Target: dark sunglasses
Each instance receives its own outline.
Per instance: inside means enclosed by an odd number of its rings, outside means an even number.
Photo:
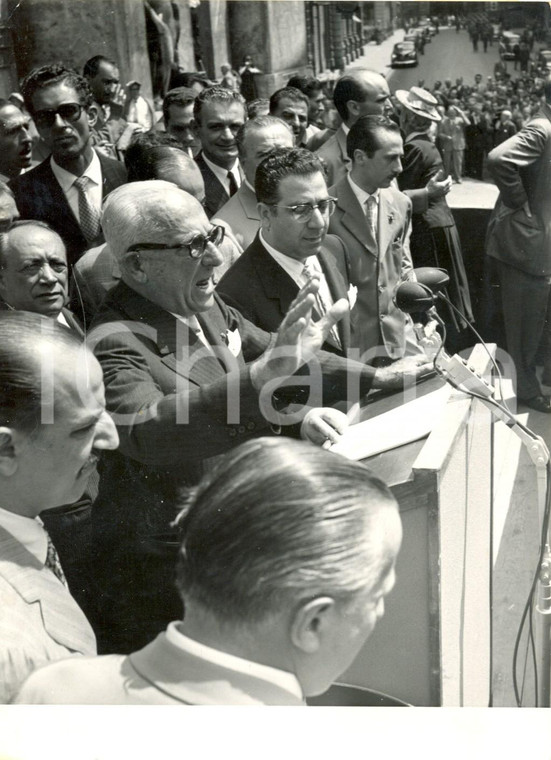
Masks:
[[[84,107],[78,103],[66,103],[61,105],[56,109],[46,109],[34,112],[33,116],[35,124],[38,128],[51,128],[54,124],[58,114],[63,121],[70,122],[76,122],[81,116]]]
[[[164,251],[173,250],[178,251],[183,249],[187,249],[191,258],[198,259],[203,256],[209,243],[217,246],[221,244],[224,239],[225,233],[225,228],[220,225],[215,225],[207,235],[199,234],[192,238],[190,242],[184,244],[172,246],[159,243],[138,243],[131,245],[125,253],[149,251]]]

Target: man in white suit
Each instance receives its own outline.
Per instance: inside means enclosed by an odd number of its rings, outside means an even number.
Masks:
[[[177,586],[185,605],[185,620],[173,622],[149,644],[126,657],[119,655],[68,659],[33,674],[17,697],[20,704],[195,704],[304,705],[304,698],[324,693],[333,681],[350,665],[384,612],[384,597],[391,591],[395,580],[394,566],[402,536],[397,504],[389,489],[361,465],[308,444],[279,438],[259,438],[231,450],[199,485],[180,518],[183,540],[180,551]]]
[[[102,373],[99,364],[68,330],[50,318],[36,313],[9,311],[0,314],[0,703],[9,701],[32,670],[48,662],[76,653],[92,655],[96,652],[95,636],[84,614],[70,594],[56,551],[39,518],[40,513],[79,500],[95,467],[101,450],[117,447],[118,437],[113,422],[105,411]]]

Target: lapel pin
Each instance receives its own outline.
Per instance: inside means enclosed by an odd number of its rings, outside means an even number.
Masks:
[[[388,224],[390,225],[393,223],[394,219],[394,215],[391,211],[388,215]]]

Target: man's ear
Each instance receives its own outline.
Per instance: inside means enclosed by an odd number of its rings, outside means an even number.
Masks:
[[[137,282],[142,284],[147,282],[148,278],[147,273],[144,267],[144,259],[140,256],[139,252],[130,252],[125,258],[122,263],[122,267],[131,278]]]
[[[363,165],[368,158],[366,152],[358,148],[353,151],[353,163],[359,165]]]
[[[17,469],[17,462],[14,430],[6,426],[2,426],[0,429],[0,474],[6,477],[13,475]]]
[[[350,100],[346,102],[347,111],[350,117],[354,117],[358,118],[360,115],[360,107],[358,102],[354,100]]]
[[[325,634],[334,617],[335,607],[335,600],[330,597],[319,597],[301,605],[295,612],[291,621],[291,639],[295,647],[305,654],[314,654],[321,648]]]
[[[98,109],[96,105],[93,104],[88,107],[87,111],[88,123],[90,128],[94,128],[98,119]]]
[[[259,213],[262,229],[269,230],[271,226],[272,211],[272,207],[262,201],[257,204],[257,209]]]

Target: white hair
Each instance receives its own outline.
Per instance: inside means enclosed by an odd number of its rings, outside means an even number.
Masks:
[[[133,244],[151,241],[152,236],[166,232],[174,223],[175,212],[183,216],[192,204],[200,205],[193,196],[179,188],[175,184],[162,180],[149,180],[138,182],[132,182],[118,188],[109,194],[103,206],[101,224],[105,238],[113,254],[120,263]]]

